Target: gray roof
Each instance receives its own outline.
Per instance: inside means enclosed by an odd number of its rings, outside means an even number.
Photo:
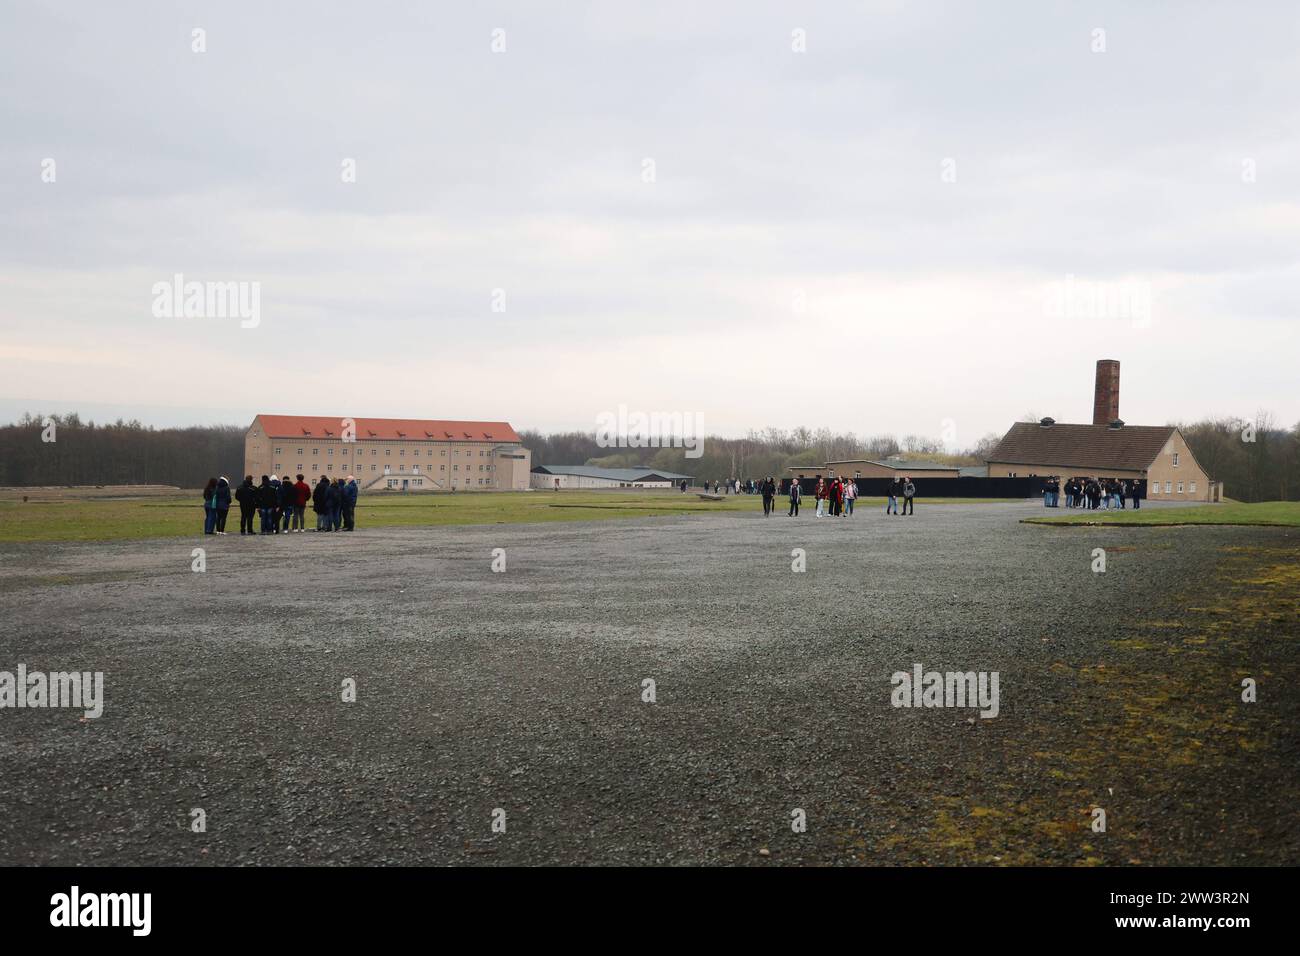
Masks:
[[[532,468],[532,472],[537,474],[568,475],[596,478],[617,481],[632,481],[663,480],[678,481],[682,479],[691,479],[695,476],[648,468],[605,468],[581,465],[545,465]]]
[[[944,470],[949,471],[958,470],[958,466],[929,461],[914,461],[899,459],[888,459],[881,461],[871,460],[867,462],[896,470],[916,471],[931,470]]]

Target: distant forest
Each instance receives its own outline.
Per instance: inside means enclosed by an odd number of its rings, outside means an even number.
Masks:
[[[134,421],[97,424],[73,414],[62,416],[26,413],[19,422],[0,427],[0,486],[158,484],[190,488],[202,487],[209,477],[224,475],[236,481],[243,466],[244,425],[156,428]],[[939,441],[916,436],[860,436],[821,429],[766,429],[740,438],[705,437],[700,458],[687,459],[682,448],[610,449],[597,445],[595,431],[546,434],[526,429],[520,435],[531,452],[534,464],[588,464],[610,467],[649,466],[705,478],[782,476],[789,467],[858,458],[879,458],[891,455],[956,464],[979,464],[1001,436],[992,433],[959,453],[945,453]],[[1238,419],[1224,419],[1179,425],[1198,461],[1212,478],[1224,482],[1227,496],[1243,501],[1300,500],[1300,424],[1289,430],[1275,427],[1270,416],[1261,412],[1254,423]],[[47,417],[54,424],[53,441],[45,441]]]

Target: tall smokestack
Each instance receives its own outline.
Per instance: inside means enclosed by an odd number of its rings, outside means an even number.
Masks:
[[[1120,363],[1116,360],[1105,359],[1097,361],[1094,401],[1093,425],[1108,425],[1119,418]]]

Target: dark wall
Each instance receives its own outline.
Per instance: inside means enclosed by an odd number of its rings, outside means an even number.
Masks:
[[[1042,477],[993,478],[981,477],[935,478],[923,478],[914,477],[913,481],[918,498],[960,497],[969,498],[1026,498],[1041,497],[1044,489]],[[893,479],[885,478],[857,478],[856,482],[859,494],[866,497],[886,497]],[[801,484],[804,494],[810,496],[815,490],[816,478],[803,478]],[[788,493],[789,479],[782,482],[782,493]]]

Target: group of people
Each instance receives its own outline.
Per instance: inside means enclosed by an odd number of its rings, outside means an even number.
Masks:
[[[816,503],[816,516],[851,516],[858,493],[856,482],[831,475],[830,479],[818,478],[814,491]],[[792,482],[796,487],[799,482]]]
[[[324,475],[314,487],[306,483],[302,474],[298,474],[295,481],[273,475],[262,475],[260,484],[254,485],[253,477],[249,474],[232,495],[240,508],[240,534],[274,534],[305,531],[305,508],[310,504],[316,517],[316,531],[353,531],[355,527],[355,511],[359,490],[354,476],[331,479]],[[210,478],[203,492],[205,514],[204,533],[223,535],[232,496],[228,478]],[[254,530],[255,517],[259,523],[259,530]]]
[[[859,493],[856,480],[832,476],[828,478],[818,477],[814,492],[816,503],[816,516],[852,516]],[[910,478],[895,478],[888,488],[886,514],[899,515],[899,498],[903,499],[903,514],[914,514],[914,501],[916,489]],[[788,492],[790,504],[788,516],[798,516],[802,499],[801,482],[791,479]],[[770,477],[759,485],[764,498],[764,514],[772,512],[769,498],[774,498],[777,490],[776,482]]]
[[[1100,477],[1071,477],[1063,485],[1059,476],[1051,476],[1044,481],[1044,505],[1049,508],[1059,507],[1061,493],[1064,489],[1067,508],[1083,508],[1087,510],[1110,509],[1126,509],[1126,500],[1131,502],[1134,509],[1139,509],[1142,495],[1142,483],[1138,480],[1131,480]]]

